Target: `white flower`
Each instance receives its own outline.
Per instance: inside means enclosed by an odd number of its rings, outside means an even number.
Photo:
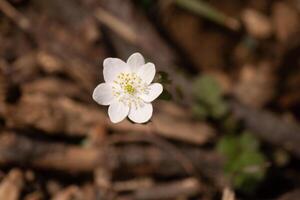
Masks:
[[[93,99],[98,103],[102,105],[109,105],[108,112],[110,120],[114,123],[118,123],[127,117],[134,122],[139,123],[144,123],[151,119],[153,108],[151,102],[157,98],[162,93],[163,89],[162,85],[158,83],[150,83],[153,81],[155,74],[155,65],[152,63],[145,63],[143,56],[139,53],[134,53],[128,58],[127,63],[117,58],[106,58],[103,63],[103,74],[105,83],[98,84],[93,93]]]

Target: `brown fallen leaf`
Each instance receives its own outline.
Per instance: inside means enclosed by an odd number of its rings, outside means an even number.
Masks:
[[[77,186],[73,185],[74,186],[70,186],[60,192],[51,199],[53,200],[83,200],[84,198],[84,196],[80,190]]]
[[[92,129],[100,124],[103,124],[103,121],[107,120],[103,113],[99,111],[92,106],[89,106],[76,102],[64,97],[60,98],[51,98],[47,96],[40,94],[31,95],[23,95],[19,102],[17,104],[9,105],[5,106],[5,115],[7,122],[7,127],[24,128],[29,127],[45,131],[49,134],[57,134],[64,133],[68,135],[79,136],[88,135]]]
[[[53,77],[47,77],[39,79],[21,85],[22,93],[25,94],[39,94],[46,95],[52,97],[67,97],[73,99],[78,99],[82,101],[91,103],[92,102],[91,95],[88,93],[82,90],[82,88],[76,83],[70,81],[57,78]],[[64,89],[62,91],[62,87],[63,85]]]
[[[233,192],[230,188],[225,188],[223,191],[222,200],[235,200],[236,199],[235,196],[234,190]]]
[[[258,11],[257,11],[253,9],[247,9],[243,11],[241,15],[242,20],[248,33],[252,36],[259,39],[265,39],[271,36],[273,32],[273,29],[271,21],[268,17]]]
[[[288,41],[293,35],[297,37],[299,35],[300,29],[299,30],[300,26],[299,20],[300,18],[299,14],[296,9],[292,7],[288,4],[286,2],[280,1],[279,2],[275,2],[272,7],[272,16],[274,25],[275,33],[275,34],[279,41],[284,42]]]
[[[224,59],[223,55],[225,54],[225,47],[228,43],[227,39],[222,33],[212,30],[206,29],[202,19],[190,13],[182,11],[171,6],[160,5],[160,13],[162,20],[164,26],[170,36],[183,50],[188,58],[190,59],[197,69],[216,69],[221,68],[225,66]]]
[[[154,132],[161,136],[179,141],[200,145],[212,140],[215,136],[215,130],[207,124],[198,122],[193,122],[186,120],[180,120],[176,119],[165,113],[158,113],[152,118],[152,122],[146,125],[134,124],[128,121],[124,121],[120,123],[116,124],[109,124],[110,128],[114,130],[122,131],[127,132],[144,132],[148,133]]]
[[[104,152],[96,148],[85,148],[73,145],[67,145],[63,143],[55,143],[43,142],[36,140],[32,140],[29,138],[15,134],[14,132],[2,132],[0,136],[0,165],[3,166],[10,164],[16,165],[21,164],[24,166],[34,166],[42,169],[65,170],[70,173],[83,172],[89,172],[93,170],[100,165],[104,166],[105,160],[104,156]]]
[[[271,100],[274,94],[274,89],[276,81],[276,78],[273,71],[272,64],[268,61],[263,61],[255,66],[250,64],[246,64],[241,70],[238,83],[235,86],[234,91],[234,95],[243,103],[250,106],[255,107],[261,107]]]
[[[9,173],[3,180],[0,184],[0,199],[3,200],[18,200],[20,196],[21,191],[24,183],[23,176],[22,172],[18,169],[12,169]]]

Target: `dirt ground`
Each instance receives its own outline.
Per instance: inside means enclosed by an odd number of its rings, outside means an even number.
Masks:
[[[0,200],[176,200],[300,200],[300,0],[244,0],[65,0],[0,0]],[[147,61],[155,63],[157,73],[155,80],[164,85],[164,91],[159,100],[154,101],[154,112],[151,121],[145,124],[135,124],[127,120],[115,125],[109,120],[106,107],[100,106],[92,99],[93,90],[103,79],[103,60],[108,57],[117,57],[125,60],[134,52],[142,53]]]

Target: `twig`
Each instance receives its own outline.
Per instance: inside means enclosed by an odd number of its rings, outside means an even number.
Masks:
[[[31,26],[31,24],[29,20],[19,12],[11,5],[5,0],[0,0],[0,10],[8,17],[15,22],[15,24],[19,26],[23,31],[28,32],[30,30]]]
[[[127,181],[115,182],[113,185],[113,190],[117,192],[125,192],[137,190],[141,188],[148,188],[153,186],[154,184],[153,180],[149,178],[137,178],[139,179],[135,179]]]
[[[79,187],[75,186],[71,185],[73,186],[70,186],[63,190],[59,192],[53,197],[52,196],[51,200],[68,200],[77,199],[81,199],[86,195],[84,195],[82,190]]]
[[[180,163],[187,172],[188,173],[197,177],[199,177],[199,175],[197,175],[195,168],[193,164],[188,157],[185,156],[176,146],[164,139],[156,136],[156,128],[154,123],[153,122],[149,125],[153,125],[150,127],[152,127],[150,131],[150,139],[151,139],[161,148],[163,148]]]
[[[154,133],[150,133],[146,135],[131,135],[133,136],[125,135],[120,135],[112,137],[112,140],[110,140],[111,143],[128,142],[146,142],[151,143],[166,151],[169,154],[183,167],[188,174],[192,175],[196,175],[196,171],[192,163],[183,153],[170,143],[158,137],[155,137]]]
[[[7,105],[3,111],[8,127],[21,129],[24,128],[29,127],[44,131],[46,133],[53,134],[64,133],[71,136],[84,136],[99,126],[99,124],[103,124],[111,130],[124,132],[148,132],[148,127],[143,125],[133,124],[128,121],[125,121],[118,124],[112,124],[105,115],[104,113],[96,109],[92,106],[85,106],[82,104],[65,97],[58,97],[54,98],[41,94],[42,93],[23,95],[17,104]],[[157,113],[153,120],[156,125],[156,131],[158,135],[168,138],[188,143],[200,145],[210,141],[215,135],[214,129],[207,125],[196,122],[192,122],[187,120],[179,120],[164,113]]]
[[[137,190],[134,194],[132,199],[137,200],[147,200],[166,199],[175,199],[179,197],[190,197],[197,194],[201,192],[201,185],[196,178],[188,178],[183,180],[169,183],[167,184],[161,184],[148,188],[144,188]]]
[[[290,191],[283,195],[278,198],[277,200],[298,200],[300,195],[300,190],[299,188],[291,191]]]
[[[6,118],[8,127],[21,129],[24,128],[29,127],[44,131],[47,133],[54,134],[65,133],[68,135],[78,136],[82,136],[86,135],[106,119],[103,113],[96,110],[91,107],[78,103],[67,98],[50,98],[49,96],[38,94],[33,95],[24,95],[17,104],[10,105],[6,105],[4,114]]]
[[[107,26],[115,32],[124,39],[135,45],[137,45],[137,33],[136,33],[127,25],[116,17],[111,14],[107,11],[101,8],[97,8],[94,14],[97,20],[98,20],[102,23]]]
[[[64,171],[70,173],[92,172],[100,167],[106,169],[114,174],[119,173],[124,173],[144,176],[155,174],[164,177],[187,175],[187,173],[182,166],[182,164],[162,148],[152,145],[142,146],[134,144],[128,144],[119,146],[115,145],[110,148],[105,145],[101,147],[101,149],[93,147],[89,148],[85,148],[73,145],[66,145],[61,143],[57,143],[35,140],[29,138],[12,132],[3,132],[0,136],[0,166],[13,165],[30,167],[34,167],[39,169]],[[205,151],[195,148],[182,148],[181,151],[185,154],[195,167],[198,173],[209,179],[219,187],[224,187],[225,184],[223,175],[221,159],[215,152],[209,151]],[[137,139],[128,137],[126,142]],[[116,140],[112,138],[107,141]],[[145,142],[150,142],[146,140]]]
[[[104,153],[95,148],[83,148],[74,146],[55,143],[44,142],[32,140],[23,136],[17,135],[11,132],[9,132],[0,134],[0,165],[5,165],[10,164],[26,166],[34,166],[43,169],[62,170],[69,171],[70,173],[75,172],[90,172],[100,165],[104,160]]]
[[[300,151],[299,147],[300,141],[300,127],[296,124],[290,123],[280,119],[280,117],[273,113],[261,110],[250,108],[236,101],[232,101],[231,104],[232,109],[235,116],[240,119],[243,120],[246,126],[251,132],[267,142],[280,146],[291,152],[298,157],[300,157]]]
[[[163,137],[179,141],[200,145],[212,140],[215,136],[215,130],[206,124],[190,122],[191,121],[178,120],[171,117],[162,113],[157,113],[152,120],[154,124],[155,122],[156,127],[156,131],[157,135],[163,136]],[[150,129],[146,126],[137,124],[133,124],[128,121],[125,121],[118,124],[113,124],[109,123],[110,128],[116,131],[129,132],[127,131],[136,132],[140,132],[147,133]]]

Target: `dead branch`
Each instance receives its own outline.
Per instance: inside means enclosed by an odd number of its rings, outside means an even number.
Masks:
[[[64,170],[70,172],[89,172],[93,170],[98,166],[104,164],[104,152],[95,149],[83,148],[74,146],[55,143],[51,143],[32,140],[23,136],[16,135],[10,132],[8,133],[2,133],[0,136],[0,164],[3,165],[11,164],[15,164],[23,166],[32,166],[44,169],[60,170]]]
[[[187,121],[179,121],[165,114],[160,114],[158,113],[153,117],[152,122],[155,127],[154,132],[161,136],[172,139],[189,143],[198,144],[203,144],[212,139],[216,135],[213,129],[207,125],[202,123],[198,123]],[[121,131],[128,132],[140,132],[149,133],[151,130],[151,125],[146,125],[133,124],[128,121],[125,121],[118,124],[113,124],[115,125],[110,124],[110,128]]]
[[[95,12],[95,16],[97,20],[109,27],[115,32],[117,33],[126,40],[135,45],[137,45],[137,37],[136,33],[132,30],[124,23],[114,16],[112,15],[108,12],[100,8],[97,8]]]
[[[45,131],[45,132],[53,134],[57,134],[64,133],[68,135],[75,135],[80,136],[87,135],[91,130],[99,125],[103,124],[106,119],[103,113],[96,110],[92,108],[81,104],[71,100],[67,98],[57,98],[53,99],[43,95],[26,95],[21,98],[17,105],[7,105],[5,114],[7,121],[7,126],[21,129],[24,128],[33,128]]]
[[[27,83],[21,85],[22,91],[22,93],[27,94],[39,94],[46,95],[52,97],[67,97],[73,99],[78,99],[85,102],[91,102],[91,98],[89,94],[83,91],[81,87],[76,83],[56,78],[52,77],[48,77],[46,78],[40,79]],[[62,91],[62,87],[63,85],[64,89]]]
[[[186,156],[186,155],[181,152],[178,148],[171,143],[167,141],[156,136],[154,132],[152,132],[146,135],[124,135],[112,136],[112,138],[110,138],[111,143],[135,142],[144,142],[149,143],[156,146],[162,150],[166,152],[176,160],[182,167],[186,172],[188,174],[192,176],[197,176],[197,173],[193,164]]]
[[[138,179],[134,179],[126,181],[118,181],[112,184],[114,185],[112,186],[114,191],[119,192],[133,191],[137,190],[141,188],[148,188],[154,185],[154,181],[150,178],[136,178]]]
[[[27,137],[18,135],[11,132],[5,132],[0,135],[0,166],[11,164],[25,166],[31,166],[36,168],[65,171],[70,173],[91,172],[99,167],[113,171],[113,174],[121,174],[123,173],[144,176],[154,174],[167,177],[173,176],[186,175],[186,172],[180,163],[165,150],[154,146],[142,146],[135,144],[130,144],[108,148],[104,146],[100,148],[85,148],[72,145],[67,145],[59,143],[53,143],[42,141],[33,140]],[[225,183],[222,170],[222,161],[219,156],[213,152],[200,150],[197,148],[182,148],[181,150],[191,161],[199,173],[209,179],[219,187],[223,187]]]
[[[81,187],[75,186],[77,185],[72,185],[60,191],[51,198],[51,200],[103,200],[101,199],[106,200],[106,198],[102,198],[102,196],[97,193],[101,193],[98,190],[97,192],[95,186],[93,185],[88,184]]]
[[[179,162],[162,149],[157,148],[152,146],[142,147],[134,144],[130,145],[122,146],[115,149],[115,155],[119,158],[117,166],[123,166],[121,171],[115,170],[119,173],[126,172],[126,174],[142,175],[143,176],[151,174],[155,174],[160,176],[169,177],[173,175],[186,175],[186,172]],[[203,151],[196,148],[182,148],[181,150],[192,162],[198,172],[205,177],[206,177],[219,187],[222,187],[227,184],[223,175],[222,164],[222,159],[218,155],[213,152],[207,151]]]
[[[278,200],[298,200],[300,195],[300,189],[298,189],[288,192],[277,199]]]
[[[261,110],[250,108],[239,103],[233,100],[232,105],[232,110],[236,117],[244,121],[245,125],[252,131],[252,133],[269,143],[280,146],[284,148],[292,153],[298,157],[300,157],[300,151],[299,147],[300,141],[300,127],[297,125],[283,120],[278,116],[276,114]]]
[[[179,197],[185,198],[194,196],[195,195],[200,193],[201,191],[201,186],[197,179],[193,178],[188,178],[186,179],[165,184],[158,184],[152,187],[148,188],[143,188],[138,190],[133,194],[132,199],[137,200],[147,200],[166,199],[175,199]]]
[[[23,30],[27,32],[28,31],[30,30],[31,26],[31,24],[29,20],[18,11],[11,5],[5,0],[0,0],[0,10],[8,17],[17,25]]]
[[[41,45],[46,46],[40,49],[45,49],[47,50],[33,51],[25,54],[17,59],[10,67],[10,77],[13,83],[22,85],[23,84],[37,79],[41,77],[41,72],[47,75],[47,76],[51,76],[59,74],[67,77],[79,85],[79,83],[84,92],[82,93],[91,92],[96,85],[98,81],[98,77],[99,71],[95,66],[88,62],[83,58],[74,55],[74,52],[69,52],[65,49],[66,47],[61,44],[58,44],[62,46],[57,51],[53,46],[61,41],[55,37],[52,42],[47,43],[43,40]],[[65,52],[60,52],[65,50]]]
[[[83,199],[83,195],[79,188],[76,186],[69,186],[69,187],[65,189],[62,191],[58,192],[58,194],[53,197],[52,200],[67,200],[76,199],[80,200],[78,199]]]
[[[17,104],[7,105],[4,114],[6,118],[8,127],[19,128],[33,128],[45,131],[44,132],[53,134],[64,133],[68,135],[73,135],[82,136],[87,135],[96,128],[104,125],[115,131],[130,132],[138,132],[149,133],[151,128],[150,124],[146,125],[133,124],[128,121],[125,121],[118,124],[112,124],[104,114],[92,106],[86,106],[64,97],[53,98],[40,94],[33,94],[29,95],[23,95],[19,102]],[[163,112],[161,113],[156,113],[153,119],[153,124],[156,126],[154,132],[164,137],[193,144],[203,144],[215,137],[215,131],[208,125],[184,119],[179,120]],[[40,89],[39,92],[49,92],[49,90]]]

